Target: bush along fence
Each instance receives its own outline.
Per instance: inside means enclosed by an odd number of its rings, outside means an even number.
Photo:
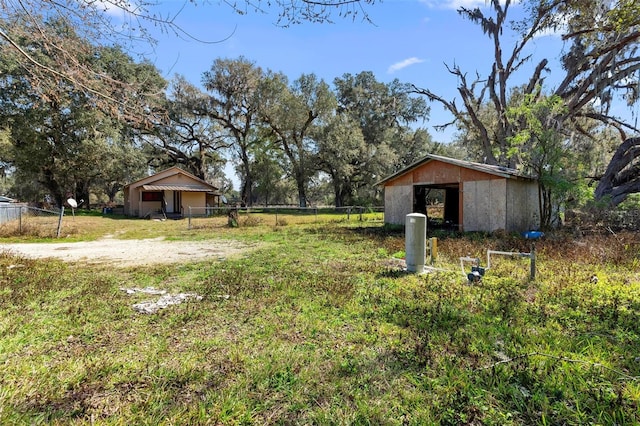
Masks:
[[[262,224],[281,226],[291,223],[315,223],[337,221],[349,221],[353,220],[364,221],[384,221],[384,207],[347,206],[343,207],[314,207],[270,206],[268,207],[250,207],[246,208],[234,207],[191,207],[187,208],[188,229],[225,225],[232,226],[250,226]]]
[[[27,235],[42,237],[60,237],[64,212],[64,208],[52,210],[42,209],[21,204],[19,205],[10,205],[0,207],[0,236]]]

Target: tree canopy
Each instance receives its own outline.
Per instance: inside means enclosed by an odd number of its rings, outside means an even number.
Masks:
[[[565,184],[583,178],[600,181],[594,196],[619,204],[629,193],[640,191],[639,150],[635,124],[610,112],[614,101],[635,104],[640,94],[638,41],[640,33],[637,2],[630,0],[596,2],[584,0],[489,0],[486,8],[461,7],[458,14],[479,26],[492,52],[493,64],[486,70],[473,73],[454,65],[447,68],[457,80],[459,99],[446,99],[429,88],[419,88],[396,80],[383,84],[370,72],[342,75],[329,84],[311,73],[291,80],[278,71],[264,70],[246,58],[217,58],[202,76],[202,89],[178,75],[170,87],[151,63],[134,60],[123,45],[152,40],[148,30],[155,25],[180,37],[193,37],[179,26],[179,15],[158,15],[153,2],[93,1],[46,2],[25,0],[0,2],[0,38],[2,77],[2,119],[0,159],[4,171],[13,168],[60,198],[69,190],[84,194],[100,185],[111,201],[124,180],[146,166],[158,167],[178,164],[200,177],[222,179],[221,168],[231,159],[241,179],[241,200],[250,205],[260,193],[265,201],[294,186],[301,207],[322,190],[331,192],[336,206],[375,199],[374,183],[430,152],[443,150],[420,125],[430,114],[425,99],[441,103],[454,117],[450,125],[457,125],[469,158],[529,170],[538,175],[549,204],[554,197],[572,198],[564,191]],[[224,3],[239,13],[276,11],[276,21],[283,26],[309,21],[326,22],[335,18],[368,19],[367,9],[375,0],[342,1],[276,0],[268,1]],[[539,35],[554,32],[564,39],[564,50],[534,57],[530,46]],[[128,154],[133,160],[123,167],[105,166],[98,172],[75,159],[82,158],[95,162],[98,154],[114,159]],[[606,168],[602,159],[612,154],[611,129],[619,134],[618,151]],[[561,69],[548,86],[551,57],[560,58]],[[110,7],[122,11],[117,23],[111,18]],[[507,50],[506,35],[518,35]],[[512,19],[514,5],[525,12]]]
[[[511,21],[508,15],[515,2],[511,0],[490,0],[488,9],[461,7],[458,11],[462,17],[475,23],[488,38],[493,50],[493,63],[489,70],[472,74],[454,65],[447,68],[457,80],[461,104],[454,99],[446,99],[429,88],[415,88],[417,92],[443,105],[453,116],[453,122],[443,124],[444,127],[455,124],[473,135],[468,141],[471,151],[477,152],[480,160],[512,167],[522,167],[526,150],[514,150],[513,142],[530,123],[507,113],[525,97],[533,96],[541,101],[550,96],[559,98],[564,106],[552,117],[553,127],[565,135],[590,133],[591,126],[585,126],[585,120],[591,120],[616,129],[623,141],[630,133],[638,133],[634,124],[610,113],[612,102],[620,98],[631,104],[636,103],[639,99],[637,74],[640,70],[640,55],[638,51],[640,32],[638,17],[632,13],[637,7],[634,1],[599,2],[580,0],[527,0],[517,3],[525,8],[525,18]],[[555,76],[559,84],[547,88],[545,81],[551,56],[560,52],[549,52],[549,57],[538,58],[535,64],[529,46],[537,36],[549,32],[560,33],[566,48],[561,54],[562,76]],[[526,70],[530,70],[527,84],[516,86],[514,82],[516,73]],[[510,30],[518,34],[517,40],[511,49],[506,49],[505,37]]]
[[[140,79],[117,78],[92,62],[93,49],[111,46],[122,46],[127,50],[140,43],[155,44],[151,33],[154,28],[177,37],[193,39],[203,42],[216,42],[191,32],[180,24],[180,13],[185,4],[169,14],[160,11],[158,2],[151,0],[128,1],[124,0],[95,1],[91,0],[48,1],[32,0],[8,0],[0,2],[0,48],[3,57],[10,59],[26,70],[31,85],[47,97],[59,96],[58,81],[63,80],[78,91],[83,91],[95,96],[94,102],[102,109],[125,119],[145,122],[149,116],[145,104],[159,93],[154,87],[148,87]],[[322,0],[318,1],[298,0],[282,0],[262,1],[242,0],[233,2],[227,1],[221,7],[228,7],[241,14],[250,12],[259,13],[274,10],[277,15],[276,22],[285,26],[306,21],[319,22],[329,21],[336,15],[341,18],[368,19],[366,4],[373,4],[376,0]],[[47,60],[31,50],[32,45],[39,46],[39,52],[46,52]],[[208,7],[217,7],[200,1],[194,2]]]

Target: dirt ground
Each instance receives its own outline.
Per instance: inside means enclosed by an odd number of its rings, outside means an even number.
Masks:
[[[217,260],[223,260],[228,257],[241,254],[251,250],[254,246],[236,241],[222,240],[213,240],[189,242],[185,241],[166,241],[162,238],[135,240],[121,240],[108,237],[96,241],[86,242],[54,243],[34,243],[0,244],[0,252],[8,252],[29,258],[57,258],[70,262],[82,262],[94,264],[106,264],[124,267],[146,265],[190,262],[208,259]]]

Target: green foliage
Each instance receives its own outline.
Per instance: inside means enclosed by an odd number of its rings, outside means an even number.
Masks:
[[[411,129],[410,124],[425,120],[430,111],[423,98],[410,96],[411,87],[396,79],[389,83],[378,82],[370,70],[355,75],[347,74],[333,80],[338,104],[338,116],[332,121],[320,144],[320,157],[323,162],[323,171],[331,175],[336,194],[336,205],[362,204],[371,203],[375,198],[375,183],[383,177],[389,175],[414,162],[425,154],[436,150],[437,145],[433,143],[429,134],[423,129]]]
[[[69,196],[88,201],[91,190],[105,194],[111,201],[123,185],[140,176],[140,171],[145,169],[145,164],[132,146],[131,128],[120,121],[121,116],[115,117],[103,109],[96,108],[96,94],[87,92],[61,77],[56,85],[64,91],[56,96],[44,96],[41,87],[28,79],[31,71],[3,62],[0,103],[0,115],[10,131],[10,147],[5,146],[2,153],[3,161],[9,162],[15,169],[15,182],[14,193],[24,200],[42,201],[43,195],[48,194],[60,205]],[[119,48],[94,48],[83,41],[86,50],[93,52],[90,58],[81,58],[102,71],[106,80],[110,80],[113,85],[127,84],[130,96],[133,87],[142,83],[140,90],[161,90],[164,86],[164,81],[153,66],[147,63],[136,63]],[[39,50],[42,46],[30,45],[30,49],[46,63],[53,60],[51,52]],[[68,38],[75,41],[75,33],[57,22],[58,32],[69,32]],[[149,100],[145,105],[150,108],[154,101]]]
[[[624,202],[619,205],[619,208],[623,210],[640,210],[640,194],[630,194]],[[605,206],[607,205],[607,200],[606,199],[602,201]]]
[[[558,118],[568,111],[563,101],[559,96],[542,97],[538,91],[534,93],[525,95],[521,104],[508,109],[507,114],[511,120],[520,123],[520,130],[512,137],[508,139],[510,146],[507,156],[519,158],[516,162],[531,174],[537,177],[541,192],[540,215],[542,227],[547,228],[554,223],[554,209],[566,200],[573,185],[568,179],[567,171],[572,168],[573,159],[567,151],[564,142],[565,138],[559,126]]]
[[[614,8],[613,8],[608,12],[608,16],[612,24],[616,30],[622,32],[640,24],[639,20],[640,14],[640,5],[634,0],[618,0]]]

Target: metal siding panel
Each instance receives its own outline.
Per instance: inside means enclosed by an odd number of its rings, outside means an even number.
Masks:
[[[211,188],[201,185],[143,185],[143,190],[148,191],[167,191],[196,192],[214,192]]]

